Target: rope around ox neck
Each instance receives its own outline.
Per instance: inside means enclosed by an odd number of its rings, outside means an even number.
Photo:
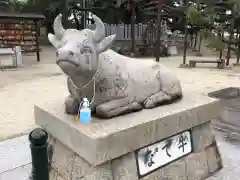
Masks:
[[[95,85],[96,87],[95,82],[95,74],[94,76],[91,80],[90,82],[89,80],[89,84],[88,82],[85,86],[81,87],[84,88],[86,87],[93,81],[94,82],[93,87],[94,85],[93,90],[93,95],[90,103],[89,104],[90,106],[93,102],[95,97]],[[83,102],[82,100],[81,103],[79,105],[78,112],[76,118],[76,120],[78,120],[80,115],[80,108]],[[77,87],[73,82],[71,78],[70,79],[73,85],[76,89],[81,89]]]
[[[70,77],[69,78],[74,87],[78,90],[85,88],[93,81],[94,85],[93,83],[93,94],[92,98],[90,102],[90,105],[93,103],[95,96],[96,91],[95,93],[96,86],[95,88],[96,84],[96,79],[95,81],[96,72],[95,74],[91,80],[85,85],[81,88],[77,87],[74,83]],[[80,104],[81,106],[82,101]]]

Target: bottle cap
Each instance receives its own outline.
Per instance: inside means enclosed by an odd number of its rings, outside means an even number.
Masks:
[[[87,98],[83,98],[83,99],[82,103],[83,101],[82,107],[86,107],[84,108],[89,107],[89,102]]]
[[[83,102],[88,102],[88,99],[87,98],[83,98]]]

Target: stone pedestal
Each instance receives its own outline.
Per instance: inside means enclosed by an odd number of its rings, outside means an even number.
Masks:
[[[221,159],[213,133],[212,134],[211,120],[216,118],[219,113],[219,101],[211,98],[194,94],[186,94],[182,100],[171,105],[167,105],[122,116],[107,120],[100,120],[94,117],[92,122],[84,124],[75,120],[75,117],[64,114],[64,98],[54,102],[47,102],[42,105],[35,105],[35,121],[50,134],[50,140],[49,159],[51,163],[51,180],[139,180],[201,180],[211,175],[222,167]],[[143,176],[139,176],[139,171],[136,153],[140,149],[187,130],[191,131],[192,153],[171,162]]]

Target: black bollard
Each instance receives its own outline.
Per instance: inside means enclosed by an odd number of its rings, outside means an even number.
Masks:
[[[49,180],[49,169],[48,160],[47,149],[48,145],[47,140],[48,140],[48,136],[47,132],[42,129],[38,128],[37,128],[30,133],[29,138],[31,151],[32,161],[32,170],[31,179],[34,180]]]

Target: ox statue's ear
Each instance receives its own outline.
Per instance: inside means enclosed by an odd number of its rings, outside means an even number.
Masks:
[[[111,35],[107,37],[106,37],[98,43],[97,50],[98,54],[99,53],[106,51],[108,49],[109,49],[113,42],[116,37],[116,35]]]
[[[61,47],[61,41],[54,35],[50,33],[48,35],[48,39],[53,46],[57,49]]]

